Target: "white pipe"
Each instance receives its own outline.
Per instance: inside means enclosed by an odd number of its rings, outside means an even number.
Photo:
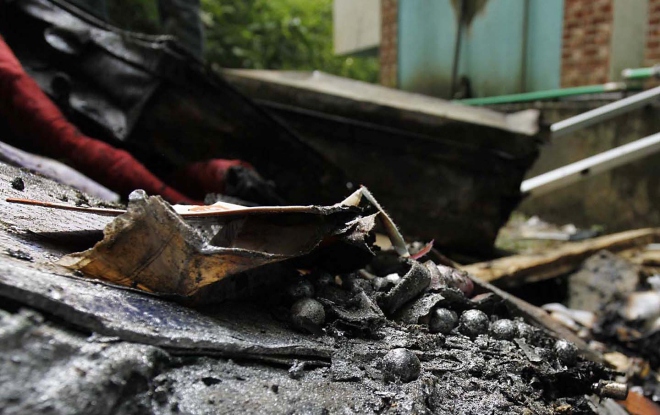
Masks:
[[[645,157],[660,151],[660,133],[655,134],[584,159],[540,175],[522,182],[521,189],[522,194],[540,195],[579,181],[587,177],[600,173]]]
[[[561,121],[555,123],[550,126],[551,134],[552,138],[563,136],[575,131],[598,123],[643,106],[659,98],[660,96],[660,86],[648,90],[614,102]]]

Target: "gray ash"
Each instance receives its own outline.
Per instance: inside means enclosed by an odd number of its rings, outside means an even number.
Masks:
[[[33,257],[27,252],[23,250],[19,249],[12,249],[8,248],[5,252],[10,256],[14,258],[22,260],[31,262],[33,261]]]

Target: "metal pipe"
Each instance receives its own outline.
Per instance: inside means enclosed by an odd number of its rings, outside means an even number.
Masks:
[[[461,104],[478,106],[522,102],[543,100],[552,99],[578,95],[611,92],[625,90],[628,86],[622,82],[612,82],[600,85],[593,85],[531,92],[480,98],[475,98],[453,101]]]
[[[615,400],[622,401],[626,399],[629,393],[629,389],[627,384],[613,381],[605,380],[600,380],[592,386],[592,391],[597,395],[602,398],[610,398]]]
[[[660,76],[660,65],[656,65],[652,67],[640,68],[628,68],[623,70],[621,74],[624,79],[629,80],[634,80],[647,79],[656,76]]]
[[[521,187],[521,192],[526,195],[541,195],[584,179],[599,173],[604,172],[650,155],[660,151],[660,132],[652,135],[587,158],[540,175],[522,182]]]
[[[660,95],[660,86],[656,87],[622,99],[556,123],[552,124],[550,128],[552,138],[563,136],[575,131],[598,123],[643,106],[657,99]]]
[[[465,18],[465,11],[467,0],[460,0],[458,11],[458,15],[456,32],[456,36],[454,50],[454,55],[452,65],[452,70],[450,90],[450,96],[452,99],[456,91],[456,85],[458,73],[460,54],[461,43],[463,31],[463,22]]]

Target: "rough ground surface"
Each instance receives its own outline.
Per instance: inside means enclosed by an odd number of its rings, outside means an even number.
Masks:
[[[584,262],[580,270],[568,277],[568,299],[567,304],[569,308],[596,312],[605,304],[609,304],[635,290],[639,281],[639,269],[627,261],[607,251],[602,251],[592,256]]]
[[[53,200],[66,197],[75,202],[77,193],[37,177],[0,165],[0,406],[6,414],[31,413],[73,414],[212,413],[364,413],[513,414],[592,413],[593,407],[585,397],[594,381],[611,376],[600,366],[582,359],[566,367],[551,351],[555,340],[536,328],[511,340],[496,340],[485,333],[470,339],[455,329],[446,335],[428,333],[427,327],[384,320],[361,290],[356,296],[331,283],[317,294],[336,321],[326,325],[320,337],[293,331],[288,320],[288,309],[272,301],[229,303],[220,307],[195,310],[164,299],[84,279],[52,263],[63,255],[82,248],[81,237],[95,234],[107,219],[77,216],[6,204],[5,196]],[[421,375],[411,382],[390,381],[382,366],[382,357],[393,348],[407,348],[421,360]],[[457,290],[440,292],[444,306],[460,312],[468,308],[483,308],[492,319],[511,316],[500,301],[469,302]],[[12,188],[11,181],[19,174],[26,181],[23,192]],[[56,233],[59,228],[71,229],[69,234]]]
[[[440,346],[439,335],[412,334],[394,329],[385,330],[385,341],[336,341],[334,355],[327,365],[315,363],[297,373],[284,361],[258,361],[246,358],[233,360],[197,353],[193,356],[182,356],[166,349],[68,329],[30,309],[0,312],[0,404],[6,413],[101,414],[172,413],[434,413],[551,414],[564,401],[548,402],[543,390],[551,383],[570,382],[571,374],[562,374],[557,361],[535,365],[514,342],[489,340],[485,335],[473,341],[459,335],[449,335],[444,346]],[[422,374],[418,380],[405,384],[383,382],[379,362],[388,345],[409,347],[422,358]],[[575,413],[590,412],[589,405],[578,397],[567,401]]]

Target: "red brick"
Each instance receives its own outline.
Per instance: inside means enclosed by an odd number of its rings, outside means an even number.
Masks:
[[[576,86],[600,83],[607,79],[609,71],[609,61],[612,26],[612,12],[613,0],[564,0],[564,30],[562,34],[561,86]],[[650,0],[657,1],[660,5],[660,0]]]
[[[660,0],[649,0],[648,17],[648,23],[646,36],[645,53],[645,64],[650,65],[658,63],[660,60]]]
[[[586,57],[590,57],[599,55],[599,51],[597,49],[593,48],[590,48],[584,51],[584,56]]]
[[[397,26],[398,16],[398,0],[381,0],[381,45],[379,58],[380,64],[380,80],[381,84],[392,87],[396,87],[397,69],[397,62],[398,58],[397,47],[398,30]]]

